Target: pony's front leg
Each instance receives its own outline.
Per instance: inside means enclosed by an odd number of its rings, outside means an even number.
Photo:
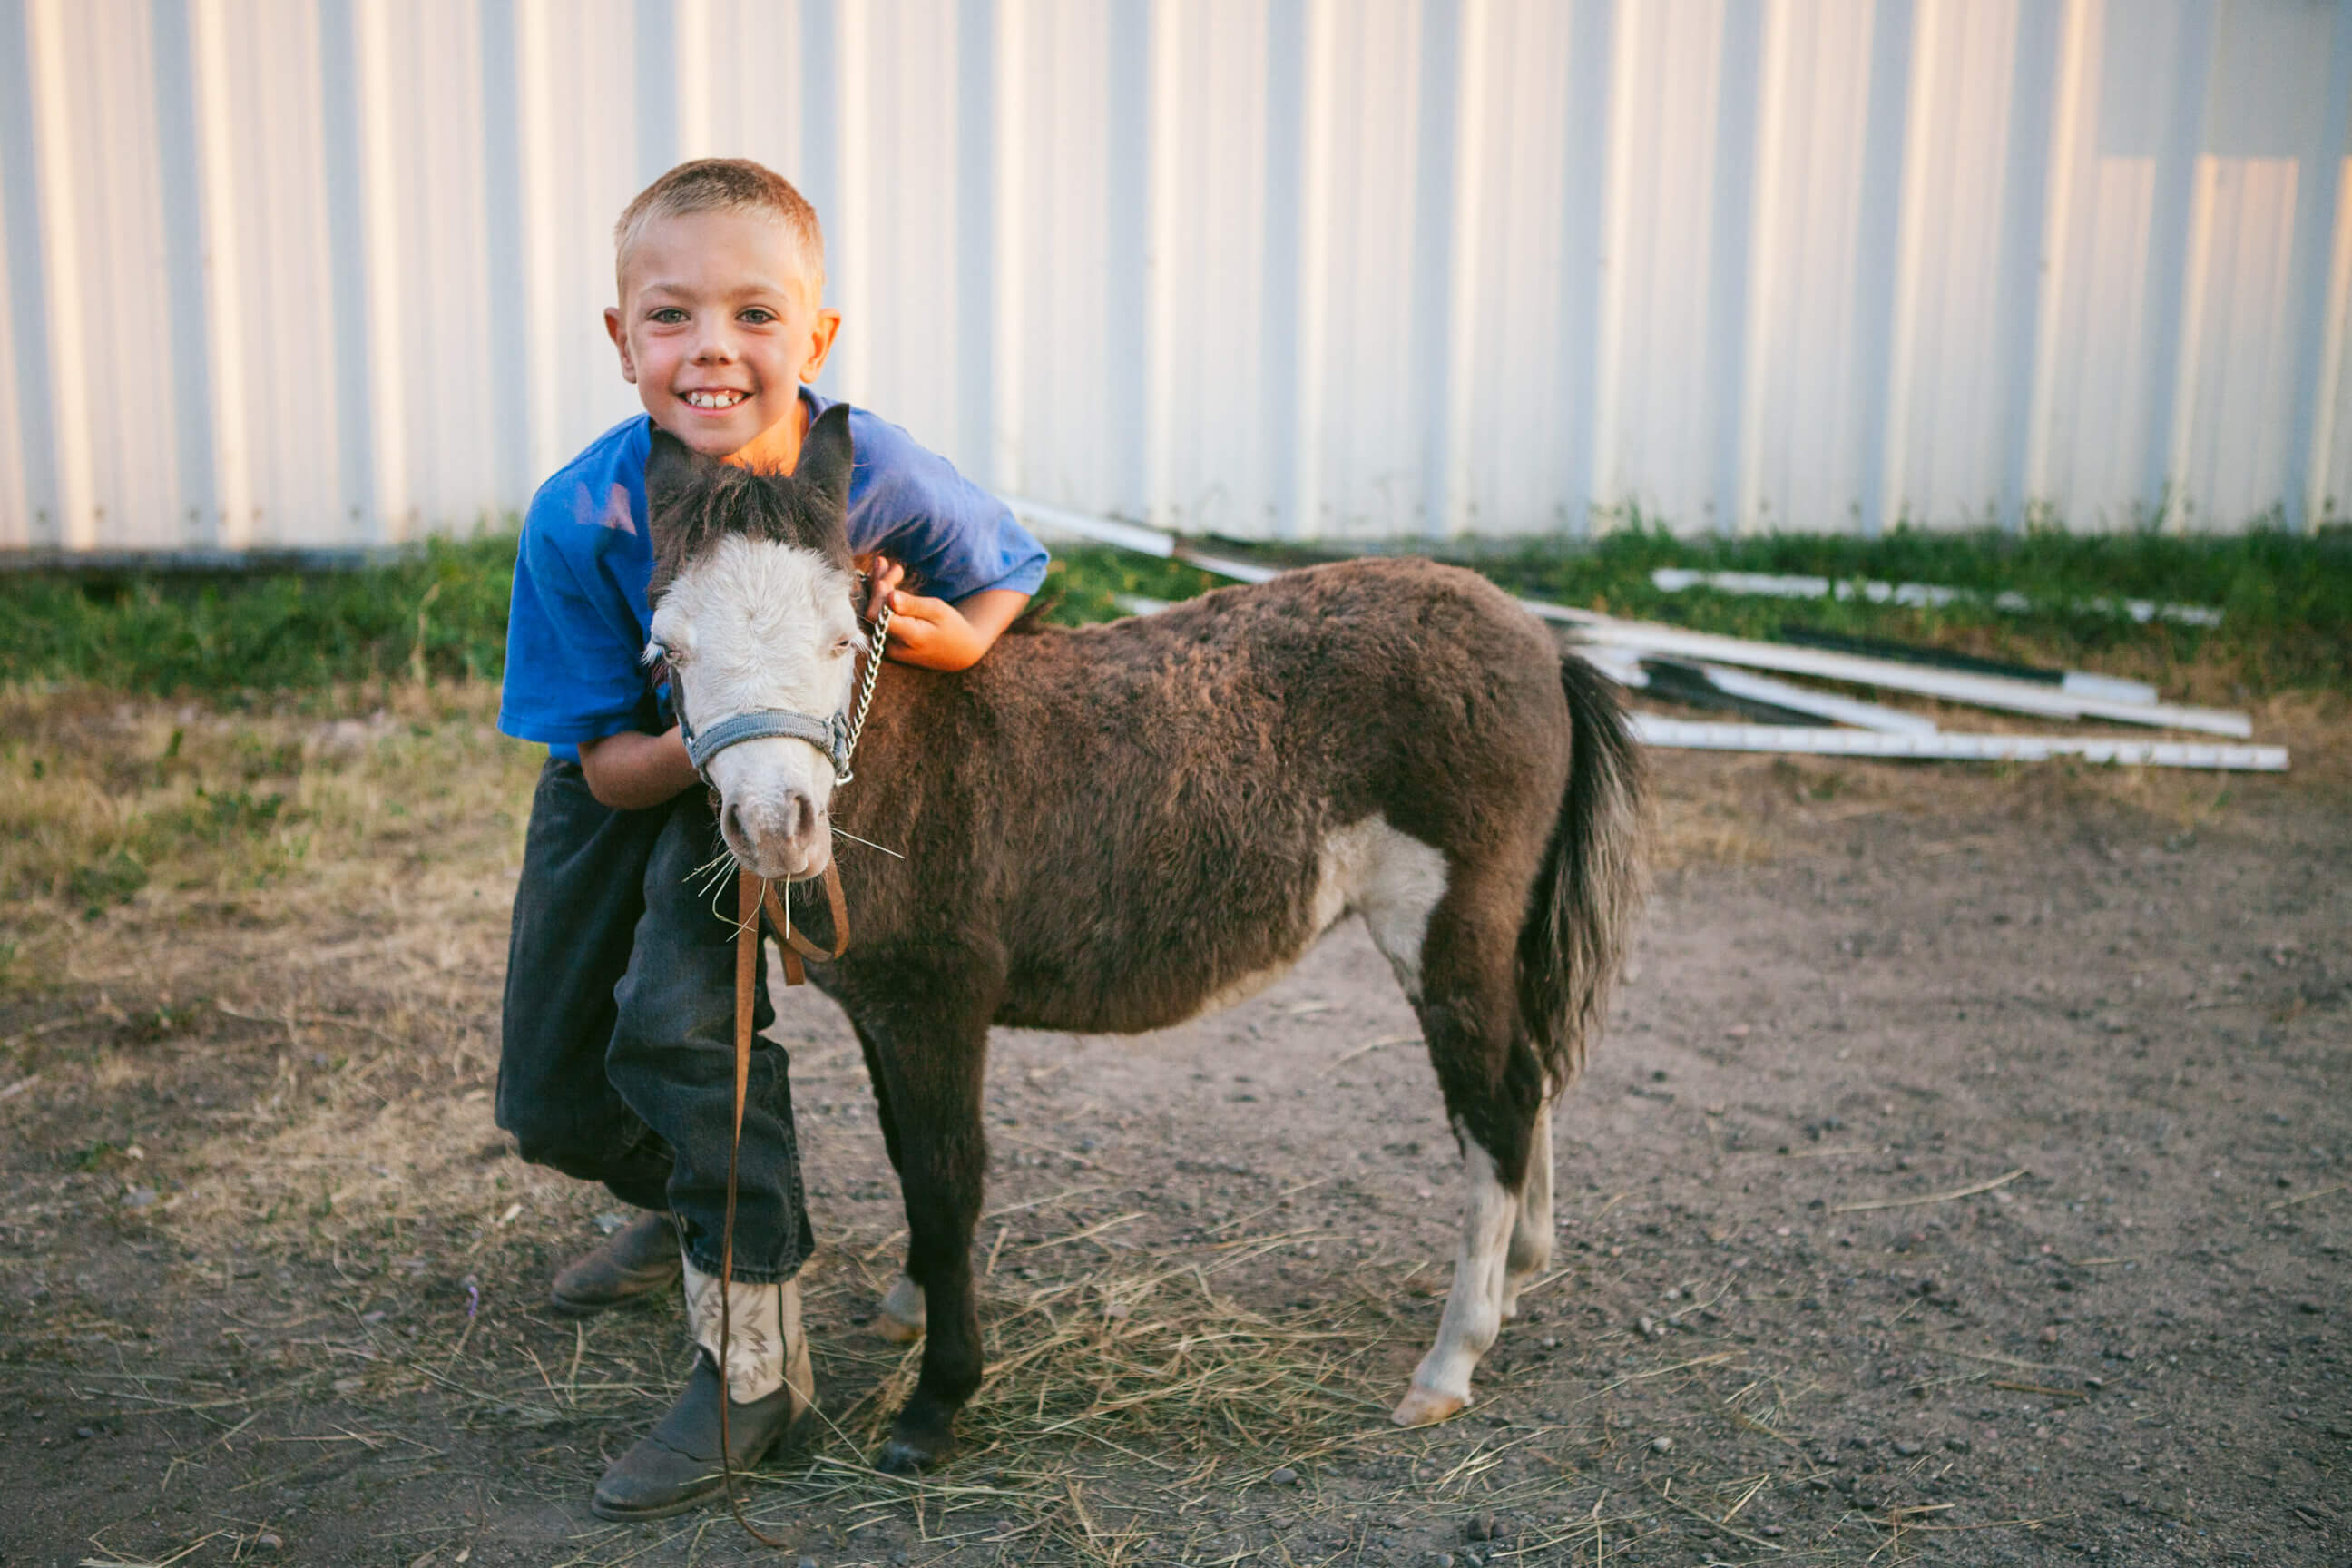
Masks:
[[[900,1018],[874,1029],[875,1066],[893,1119],[909,1238],[906,1276],[926,1334],[920,1376],[876,1464],[887,1473],[911,1474],[937,1464],[953,1453],[953,1418],[980,1385],[983,1365],[970,1248],[984,1189],[986,1151],[981,1114],[986,1042],[985,1015],[970,1021]]]

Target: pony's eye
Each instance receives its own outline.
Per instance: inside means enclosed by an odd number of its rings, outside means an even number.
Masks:
[[[846,655],[854,651],[856,645],[855,639],[847,636],[844,636],[837,640],[834,647],[835,655]]]

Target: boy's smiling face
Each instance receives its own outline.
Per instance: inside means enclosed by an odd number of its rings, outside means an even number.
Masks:
[[[821,303],[820,288],[782,221],[763,212],[709,210],[655,218],[645,226],[621,260],[621,303],[604,312],[607,330],[620,353],[623,372],[656,424],[698,452],[713,457],[759,457],[762,466],[789,469],[797,457],[802,422],[797,386],[816,380],[841,320]]]

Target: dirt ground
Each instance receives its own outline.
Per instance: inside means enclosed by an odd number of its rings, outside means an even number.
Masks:
[[[862,1468],[909,1363],[866,1327],[895,1258],[896,1198],[853,1040],[829,1003],[801,992],[782,1008],[818,1227],[809,1315],[830,1430],[753,1479],[751,1513],[814,1563],[2352,1563],[2352,727],[2338,705],[2266,710],[2260,732],[2298,748],[2285,779],[1660,756],[1660,870],[1636,963],[1588,1075],[1559,1111],[1559,1264],[1485,1363],[1475,1407],[1443,1427],[1402,1433],[1384,1416],[1434,1328],[1458,1226],[1459,1165],[1410,1013],[1359,929],[1345,926],[1276,988],[1231,1012],[1134,1040],[1000,1033],[991,1073],[985,1313],[993,1363],[954,1466],[917,1486]],[[409,694],[370,721],[206,713],[92,700],[17,699],[0,770],[15,876],[0,968],[0,1563],[610,1564],[771,1561],[719,1511],[625,1529],[586,1512],[593,1479],[661,1411],[687,1361],[675,1300],[576,1326],[542,1310],[551,1270],[613,1222],[609,1198],[518,1162],[488,1117],[506,915],[531,756],[492,737],[483,699]]]

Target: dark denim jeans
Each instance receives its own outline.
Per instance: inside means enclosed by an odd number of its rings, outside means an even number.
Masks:
[[[625,1204],[677,1215],[691,1260],[707,1273],[719,1274],[733,1092],[734,965],[733,873],[707,894],[698,871],[720,847],[714,817],[699,788],[648,811],[614,811],[594,801],[577,763],[549,759],[535,792],[513,914],[496,1111],[498,1125],[516,1135],[523,1159],[604,1184]],[[783,1048],[756,1037],[741,1137],[733,1272],[738,1280],[772,1283],[793,1277],[812,1250]],[[755,1018],[762,1030],[772,1020],[763,964]]]

